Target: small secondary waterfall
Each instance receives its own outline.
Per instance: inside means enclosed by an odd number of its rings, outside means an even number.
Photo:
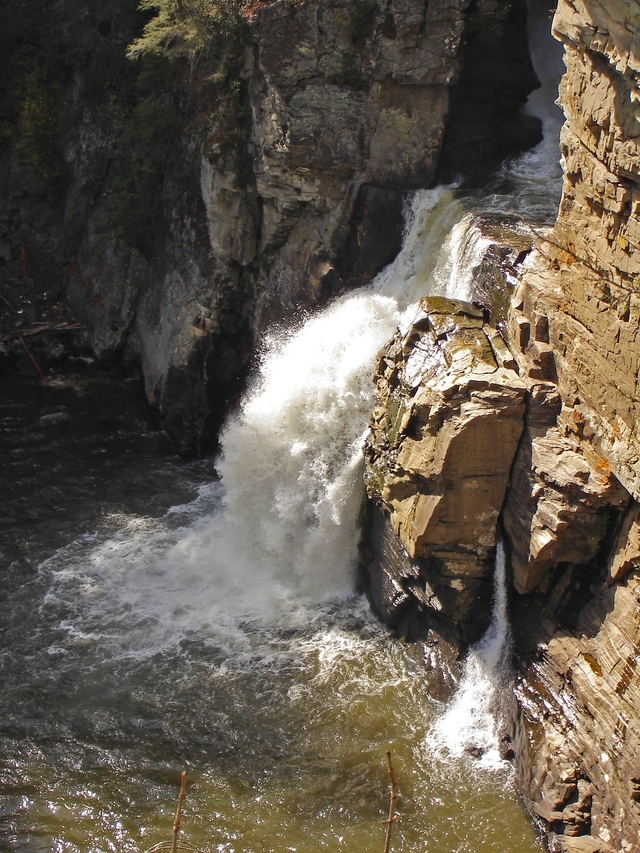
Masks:
[[[499,729],[500,691],[506,688],[509,675],[508,653],[510,640],[507,606],[507,592],[504,550],[500,541],[496,549],[495,572],[495,584],[491,623],[484,636],[469,651],[460,683],[446,710],[434,723],[427,736],[427,743],[445,759],[447,755],[458,759],[466,753],[479,757],[481,766],[490,770],[501,769],[504,765],[499,750]]]

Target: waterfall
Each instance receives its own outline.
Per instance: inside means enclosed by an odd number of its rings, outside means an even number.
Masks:
[[[560,196],[562,177],[558,153],[562,112],[555,103],[559,80],[564,70],[562,45],[548,37],[550,25],[548,6],[543,0],[528,0],[528,28],[533,63],[542,86],[529,97],[525,111],[542,119],[543,139],[540,144],[514,161],[507,161],[487,187],[467,198],[465,203],[474,211],[514,212],[525,216],[529,221],[547,224],[555,218]],[[448,707],[434,723],[427,736],[427,745],[442,757],[461,758],[465,753],[478,756],[480,765],[486,769],[497,770],[506,766],[499,753],[500,692],[506,688],[509,675],[508,658],[510,635],[508,621],[504,550],[500,541],[496,551],[492,621],[485,635],[469,651],[458,687]],[[475,216],[470,211],[456,223],[449,234],[434,276],[444,293],[464,299],[472,299],[472,274],[487,246],[487,242],[475,225]]]
[[[466,753],[479,757],[481,766],[491,770],[500,769],[505,766],[499,752],[499,715],[500,691],[505,686],[509,676],[508,655],[510,632],[508,620],[504,549],[500,541],[496,550],[494,582],[494,593],[491,624],[484,635],[469,651],[459,685],[448,707],[433,725],[427,736],[427,745],[445,761],[448,756],[459,758]]]
[[[465,212],[449,187],[417,192],[407,203],[405,245],[393,264],[369,285],[344,296],[291,332],[270,335],[264,344],[259,371],[237,414],[229,420],[221,436],[221,455],[215,464],[221,479],[202,495],[198,512],[176,506],[164,522],[131,520],[115,536],[72,544],[46,563],[58,592],[49,603],[70,602],[62,625],[72,636],[96,638],[116,656],[145,657],[176,646],[184,639],[202,632],[221,647],[233,650],[254,645],[256,629],[308,624],[317,606],[352,595],[358,548],[358,518],[364,497],[362,445],[375,398],[373,375],[376,354],[393,333],[408,305],[434,288],[438,251],[452,226]],[[126,620],[127,631],[116,628]]]
[[[263,349],[260,368],[238,414],[229,420],[221,438],[222,453],[216,464],[221,480],[204,489],[195,507],[176,507],[163,519],[127,519],[116,534],[94,534],[64,548],[41,567],[53,584],[42,611],[54,614],[71,642],[95,641],[115,656],[150,657],[197,635],[224,649],[253,649],[257,630],[309,624],[317,607],[344,600],[352,591],[358,543],[358,518],[364,495],[361,447],[376,394],[372,379],[376,354],[420,297],[431,294],[468,299],[471,295],[471,272],[487,246],[475,223],[474,210],[513,211],[528,216],[554,217],[547,169],[557,169],[557,152],[545,143],[503,168],[489,196],[463,193],[454,186],[418,191],[407,198],[405,236],[399,256],[369,285],[342,297],[294,331],[268,336]]]
[[[453,186],[415,192],[407,201],[405,237],[400,255],[370,284],[340,298],[292,332],[270,335],[265,342],[258,373],[237,414],[229,420],[221,437],[221,455],[216,464],[221,480],[203,492],[198,511],[177,507],[162,521],[131,520],[116,536],[73,544],[46,563],[57,591],[48,601],[65,612],[60,624],[71,636],[96,638],[116,656],[146,657],[177,646],[183,639],[203,634],[219,647],[234,651],[255,646],[256,630],[308,624],[318,606],[343,600],[352,593],[358,550],[358,518],[364,497],[362,447],[375,397],[373,373],[377,353],[421,296],[430,294],[469,299],[472,272],[485,246],[466,199]]]

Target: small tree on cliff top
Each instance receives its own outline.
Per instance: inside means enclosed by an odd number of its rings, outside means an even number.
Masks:
[[[156,12],[144,28],[142,36],[131,44],[127,51],[129,58],[136,58],[146,53],[174,54],[197,51],[208,45],[214,37],[231,38],[239,34],[245,22],[245,13],[254,3],[249,0],[141,0],[139,7],[141,11]]]

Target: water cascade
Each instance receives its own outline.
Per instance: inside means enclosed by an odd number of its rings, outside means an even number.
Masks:
[[[510,672],[508,663],[509,631],[504,549],[500,542],[496,550],[495,584],[491,623],[484,636],[469,651],[460,683],[447,709],[434,723],[427,737],[428,746],[444,757],[460,758],[466,753],[479,757],[481,767],[497,770],[504,766],[499,749],[500,691],[507,689]]]

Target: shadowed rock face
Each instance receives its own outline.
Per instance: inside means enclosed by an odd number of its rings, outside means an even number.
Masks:
[[[74,81],[60,94],[59,130],[65,186],[54,198],[35,191],[17,149],[0,166],[0,278],[38,321],[44,314],[24,281],[35,280],[37,292],[53,291],[85,327],[84,343],[102,361],[124,361],[139,366],[147,394],[182,453],[203,451],[237,389],[256,342],[268,324],[323,302],[341,289],[365,282],[398,252],[402,233],[402,192],[434,183],[454,84],[473,88],[475,76],[482,73],[483,109],[518,125],[517,110],[536,83],[525,43],[525,0],[452,0],[446,3],[417,0],[306,0],[296,3],[280,0],[255,5],[244,40],[234,47],[233,72],[204,55],[177,73],[176,95],[166,99],[181,125],[165,148],[150,202],[157,206],[156,233],[146,236],[141,252],[110,227],[113,180],[127,165],[127,92],[114,92],[108,103],[85,104]],[[484,123],[479,138],[480,161],[488,165],[505,141],[503,124]],[[136,37],[141,21],[123,0],[115,28],[121,51]],[[509,74],[494,61],[508,41]],[[509,140],[511,152],[534,140]],[[454,140],[466,123],[458,121],[449,137]]]
[[[525,22],[527,8],[523,5],[502,6],[494,0],[484,0],[470,5],[463,32],[464,62],[460,75],[450,93],[451,105],[439,168],[439,178],[445,182],[461,177],[479,185],[486,176],[488,166],[496,166],[514,151],[523,151],[538,143],[542,138],[540,119],[521,114],[521,107],[531,91],[539,86],[533,67],[523,64],[523,58],[527,51]]]
[[[368,505],[367,543],[363,550],[361,566],[361,579],[373,607],[380,617],[401,637],[411,641],[419,640],[429,693],[438,698],[447,699],[460,679],[462,669],[460,657],[461,631],[475,637],[485,627],[484,608],[480,609],[476,625],[473,612],[462,630],[450,621],[446,607],[459,592],[442,586],[441,578],[430,561],[410,558],[392,527],[387,513],[374,502]],[[485,583],[481,592],[484,596],[492,594]],[[439,595],[434,591],[437,585],[439,590]]]

